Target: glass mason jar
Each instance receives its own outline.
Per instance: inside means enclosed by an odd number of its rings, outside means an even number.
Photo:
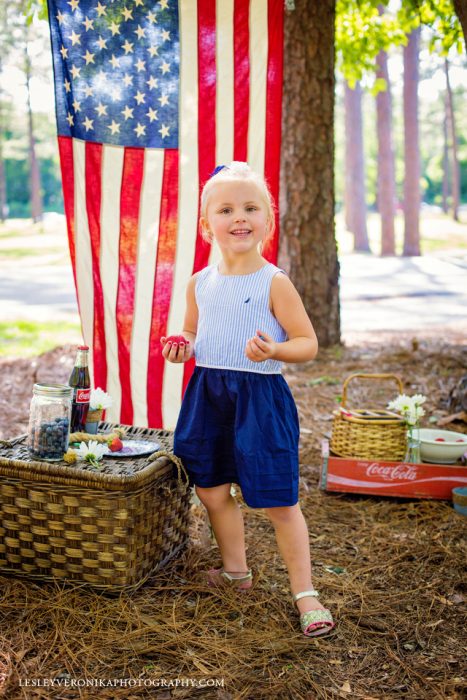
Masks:
[[[61,384],[42,384],[36,383],[33,387],[33,397],[31,401],[28,436],[28,448],[32,457],[47,461],[60,461],[68,448],[70,430],[72,387]]]

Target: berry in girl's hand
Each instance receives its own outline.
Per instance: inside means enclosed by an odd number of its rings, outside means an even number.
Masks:
[[[182,335],[172,335],[166,338],[166,343],[170,342],[178,344],[183,343],[187,344],[188,342],[184,336]]]

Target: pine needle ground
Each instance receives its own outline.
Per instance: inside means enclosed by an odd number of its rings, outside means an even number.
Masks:
[[[405,381],[405,392],[427,394],[429,414],[440,416],[448,413],[447,396],[465,370],[466,347],[455,343],[400,340],[392,343],[323,350],[316,362],[287,368],[286,376],[299,408],[302,429],[300,499],[309,527],[315,585],[338,624],[331,636],[314,639],[303,638],[290,600],[286,572],[275,545],[272,527],[262,511],[248,509],[237,495],[245,513],[249,561],[254,571],[254,588],[245,595],[229,590],[213,591],[206,586],[202,572],[221,561],[200,505],[192,505],[190,548],[140,589],[113,597],[81,586],[34,582],[9,576],[0,576],[0,694],[9,699],[126,698],[201,698],[221,700],[307,700],[339,698],[430,700],[449,700],[463,697],[466,689],[465,600],[466,520],[454,511],[450,502],[325,493],[318,490],[321,439],[330,435],[330,417],[346,376],[355,371],[395,372]],[[14,410],[3,411],[2,433],[8,437],[25,431],[32,374],[36,382],[68,375],[73,349],[60,348],[35,360],[3,361],[0,383],[3,397],[6,382],[19,388]],[[369,401],[367,388],[355,387],[352,399],[358,408]],[[372,402],[381,401],[387,386],[375,387]],[[458,422],[449,427],[466,433],[466,425]],[[56,686],[43,684],[47,679],[54,679]]]

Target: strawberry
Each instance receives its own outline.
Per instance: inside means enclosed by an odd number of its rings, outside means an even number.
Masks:
[[[123,442],[118,437],[114,437],[112,440],[108,441],[108,444],[109,448],[112,452],[116,452],[122,450],[123,446]]]
[[[440,442],[445,442],[445,439],[441,437],[437,437],[439,438],[435,438],[435,441]]]
[[[166,338],[166,343],[170,341],[171,342],[175,344],[183,343],[187,344],[189,341],[182,335],[172,335]]]
[[[456,442],[461,443],[465,442],[464,441],[464,439],[457,439]]]

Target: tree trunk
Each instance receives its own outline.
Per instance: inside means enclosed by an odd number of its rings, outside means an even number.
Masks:
[[[333,129],[334,107],[334,36],[335,0],[304,0],[296,5],[296,9],[285,13],[285,46],[281,170],[281,223],[282,241],[281,260],[289,260],[291,277],[313,322],[320,344],[326,346],[340,342],[339,267],[334,230],[334,142]]]
[[[404,65],[403,104],[404,114],[404,156],[405,166],[404,189],[404,235],[403,256],[420,256],[420,240],[419,225],[420,203],[420,158],[418,112],[419,53],[420,26],[411,32],[408,38],[408,43],[403,49]]]
[[[449,76],[449,64],[447,59],[445,59],[446,93],[447,118],[452,150],[452,210],[454,220],[459,221],[458,215],[460,195],[460,174],[457,144],[457,139],[453,98]]]
[[[7,201],[6,178],[4,161],[3,157],[4,129],[3,102],[3,92],[0,84],[0,221],[3,222],[7,217]],[[0,76],[2,72],[2,65],[3,63],[2,58],[0,55]]]
[[[461,24],[463,33],[466,46],[467,46],[467,4],[466,0],[453,0],[454,9],[457,16]]]
[[[442,190],[442,209],[444,213],[448,213],[448,204],[450,188],[449,158],[448,137],[447,112],[447,93],[446,93],[444,102],[445,106],[445,111],[443,119],[443,167]]]
[[[377,57],[377,78],[386,80],[386,91],[378,93],[376,97],[378,154],[377,160],[378,168],[377,182],[378,192],[377,200],[381,221],[381,255],[395,255],[395,231],[394,227],[395,205],[395,174],[394,155],[392,143],[392,111],[391,98],[387,60],[387,55],[384,51],[380,51]]]
[[[354,250],[368,252],[370,251],[366,221],[365,178],[363,138],[362,99],[361,83],[357,82],[355,88],[351,89],[346,80],[345,85],[345,190],[344,197],[347,229],[354,234]]]
[[[42,221],[43,212],[39,166],[37,161],[33,124],[33,118],[30,100],[30,91],[31,65],[26,46],[25,53],[25,66],[27,97],[28,129],[28,145],[30,169],[30,186],[31,208],[31,216],[34,222]]]

